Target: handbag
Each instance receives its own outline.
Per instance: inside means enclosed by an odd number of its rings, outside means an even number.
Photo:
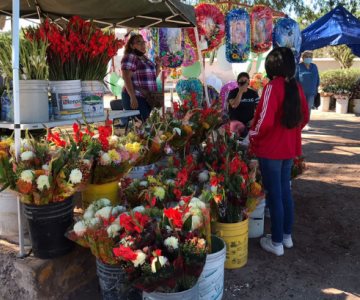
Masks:
[[[138,89],[144,96],[147,102],[151,108],[159,108],[163,107],[164,103],[164,93],[162,92],[149,91],[141,88],[138,88]]]

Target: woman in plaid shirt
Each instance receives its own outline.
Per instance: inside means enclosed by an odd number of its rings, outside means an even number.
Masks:
[[[157,76],[160,72],[161,63],[161,59],[157,56],[154,63],[145,56],[146,50],[146,43],[141,34],[135,34],[130,37],[125,47],[125,53],[121,63],[122,74],[124,81],[124,87],[122,94],[123,105],[125,109],[139,109],[142,120],[145,121],[150,114],[151,108],[147,102],[143,91],[157,91],[157,85],[156,80]]]

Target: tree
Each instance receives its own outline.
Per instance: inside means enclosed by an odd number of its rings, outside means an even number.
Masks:
[[[348,46],[344,45],[338,45],[340,46],[335,46],[329,47],[329,53],[334,59],[340,63],[342,69],[346,69],[351,67],[353,63],[353,58],[354,60],[355,56],[352,52],[352,51]]]

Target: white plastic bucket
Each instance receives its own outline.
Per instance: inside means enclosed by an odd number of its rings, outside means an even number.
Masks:
[[[18,229],[17,206],[17,196],[16,192],[6,189],[0,193],[0,235],[5,237],[10,236],[14,236],[18,235]]]
[[[356,114],[360,114],[360,99],[354,99],[352,100],[353,102],[353,106],[354,104],[353,108],[353,112]]]
[[[349,97],[344,95],[337,95],[335,96],[336,100],[336,113],[342,114],[346,114],[348,111]]]
[[[66,80],[64,81],[50,81],[50,86],[53,111],[55,119],[66,120],[80,118],[82,117],[82,111],[81,88],[81,80]]]
[[[19,85],[20,119],[20,123],[49,122],[49,110],[48,85],[48,81],[44,80],[20,80]],[[10,97],[4,92],[1,102],[2,106],[2,120],[10,122],[14,122],[14,109],[12,93],[11,91]]]
[[[319,109],[322,112],[328,112],[330,108],[330,97],[328,96],[324,97],[326,96],[321,96],[320,100],[321,98]]]
[[[224,266],[226,258],[226,245],[222,239],[213,235],[212,240],[213,253],[207,255],[206,262],[202,273],[200,277],[198,282],[199,286],[199,300],[218,300],[222,299],[223,295],[224,287]]]
[[[199,289],[198,282],[195,286],[188,290],[176,293],[161,293],[153,292],[151,293],[143,292],[143,296],[142,299],[145,300],[198,300],[199,298]]]
[[[128,173],[127,177],[133,179],[140,179],[144,178],[144,175],[150,171],[156,171],[157,169],[156,165],[154,164],[148,164],[150,165],[140,166],[135,167]]]
[[[263,235],[264,231],[264,222],[265,208],[266,202],[265,204],[265,199],[262,199],[254,211],[250,214],[249,221],[249,238],[257,238]]]
[[[98,81],[81,81],[82,93],[81,91],[82,99],[82,104],[84,115],[87,117],[100,116],[104,116],[104,105],[103,101],[104,95],[104,86],[102,82]]]

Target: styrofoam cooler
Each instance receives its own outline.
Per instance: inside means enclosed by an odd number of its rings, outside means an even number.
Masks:
[[[265,199],[262,199],[254,211],[250,214],[249,221],[249,238],[257,238],[263,235],[264,231],[264,225],[265,205]]]

